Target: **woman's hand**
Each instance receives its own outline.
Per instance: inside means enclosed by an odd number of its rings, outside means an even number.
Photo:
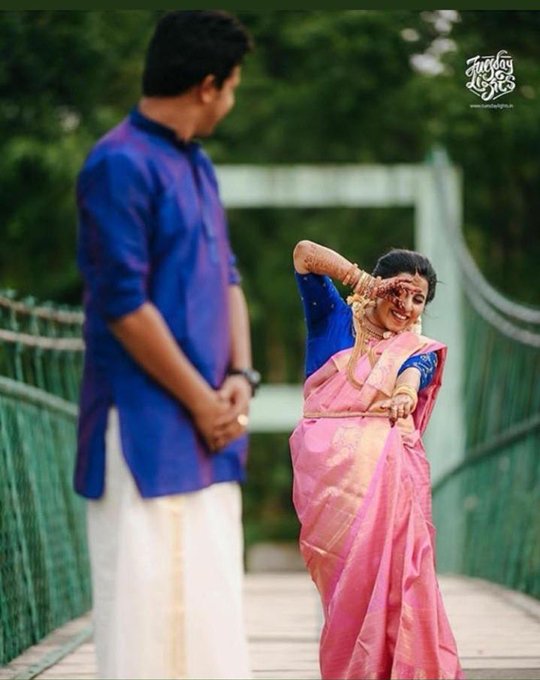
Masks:
[[[413,293],[419,290],[411,281],[410,276],[402,275],[392,277],[383,279],[377,277],[376,281],[370,292],[370,297],[390,298],[391,299],[399,300],[402,292],[405,291]]]
[[[380,403],[380,407],[389,411],[389,416],[392,426],[399,419],[408,417],[416,405],[415,401],[410,395],[401,393],[394,396],[387,400]]]

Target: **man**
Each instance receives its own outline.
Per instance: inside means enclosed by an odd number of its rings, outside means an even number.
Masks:
[[[247,309],[228,239],[225,218],[212,165],[194,138],[208,136],[233,106],[243,57],[252,47],[246,29],[232,16],[220,11],[176,11],[163,15],[149,44],[143,78],[143,97],[129,116],[95,145],[80,173],[77,190],[79,218],[78,263],[85,283],[85,326],[86,358],[81,396],[78,453],[75,480],[76,491],[88,498],[88,537],[92,574],[96,646],[99,674],[103,678],[249,678],[249,668],[242,613],[242,539],[239,483],[244,477],[248,407],[259,378],[252,369]]]

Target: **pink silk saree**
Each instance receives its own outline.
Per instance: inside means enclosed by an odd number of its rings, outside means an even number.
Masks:
[[[353,376],[362,386],[360,390],[348,381],[346,370],[352,349],[338,352],[306,380],[304,391],[304,417],[291,435],[290,443],[294,474],[293,501],[301,524],[300,545],[303,558],[321,596],[325,621],[320,640],[320,666],[323,679],[463,679],[455,642],[445,612],[436,577],[434,551],[435,530],[432,523],[430,471],[421,439],[439,390],[446,351],[444,345],[409,331],[375,345],[376,364],[373,369],[367,355],[360,357]],[[391,395],[400,366],[410,355],[438,351],[438,367],[430,385],[420,392],[416,411],[393,426],[378,404]]]

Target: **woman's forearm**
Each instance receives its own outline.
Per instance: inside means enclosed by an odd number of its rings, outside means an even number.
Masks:
[[[404,370],[398,377],[396,381],[396,389],[401,386],[406,385],[412,388],[416,392],[418,392],[420,384],[420,373],[418,369],[413,367],[409,367]]]
[[[296,246],[293,253],[294,266],[297,272],[301,274],[311,273],[330,276],[338,280],[342,281],[354,265],[348,259],[331,249],[308,240],[302,240]]]
[[[376,278],[358,268],[357,264],[352,262],[334,250],[308,240],[302,240],[296,246],[293,253],[293,258],[295,269],[300,275],[310,273],[329,276],[352,288],[354,292],[367,297],[373,297],[377,292],[377,288],[380,284],[380,278]]]
[[[296,272],[300,274],[306,274],[310,273],[329,276],[352,288],[355,294],[361,298],[373,299],[377,297],[387,297],[397,299],[399,305],[399,296],[403,290],[411,291],[415,290],[408,275],[398,275],[383,279],[379,276],[375,277],[360,269],[357,264],[352,262],[334,250],[308,240],[301,240],[295,247],[293,253],[293,261]]]

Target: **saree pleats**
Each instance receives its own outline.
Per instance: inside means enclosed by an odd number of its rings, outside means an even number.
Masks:
[[[344,373],[348,349],[333,358],[305,383],[305,412],[317,417],[304,417],[290,438],[294,475],[293,501],[301,523],[300,548],[309,571],[321,595],[325,621],[320,640],[320,665],[323,679],[462,678],[455,642],[448,622],[436,578],[434,550],[435,531],[432,523],[430,473],[421,438],[439,386],[445,348],[427,339],[408,333],[380,344],[377,364],[373,369],[366,359],[359,363],[356,376],[365,386],[360,390],[352,388]],[[404,356],[423,350],[440,351],[439,373],[424,394],[414,415],[393,426],[376,405],[389,394]],[[360,412],[366,415],[347,415]]]

